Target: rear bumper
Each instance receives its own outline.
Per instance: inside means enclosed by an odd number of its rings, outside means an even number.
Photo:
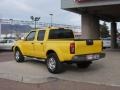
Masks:
[[[80,55],[77,55],[72,58],[72,62],[76,62],[85,61],[92,61],[101,59],[105,57],[105,53],[97,53],[95,54]]]

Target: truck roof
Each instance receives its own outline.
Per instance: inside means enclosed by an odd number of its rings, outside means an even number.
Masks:
[[[36,31],[45,30],[49,30],[60,29],[67,29],[67,28],[55,27],[49,27],[45,29],[39,29],[33,30],[31,31]]]

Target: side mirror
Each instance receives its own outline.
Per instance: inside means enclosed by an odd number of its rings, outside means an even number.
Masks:
[[[21,37],[21,40],[25,40],[25,37]]]

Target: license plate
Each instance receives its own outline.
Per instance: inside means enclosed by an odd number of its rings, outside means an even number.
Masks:
[[[90,60],[95,59],[99,59],[101,57],[98,55],[87,55],[87,59]]]
[[[89,60],[93,59],[93,55],[87,55],[87,59]]]

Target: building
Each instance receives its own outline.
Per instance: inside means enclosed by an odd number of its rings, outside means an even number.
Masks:
[[[74,35],[75,39],[81,39],[81,32],[74,32]]]
[[[119,13],[120,5],[120,0],[61,0],[61,5],[62,9],[73,12],[80,14],[81,14],[82,20],[81,19],[82,24],[81,28],[82,32],[82,38],[87,39],[99,39],[100,35],[99,26],[99,20],[101,20],[106,21],[111,23],[111,40],[112,42],[111,47],[113,48],[117,48],[117,39],[116,41],[117,33],[117,22],[119,22],[120,20],[120,11]]]

